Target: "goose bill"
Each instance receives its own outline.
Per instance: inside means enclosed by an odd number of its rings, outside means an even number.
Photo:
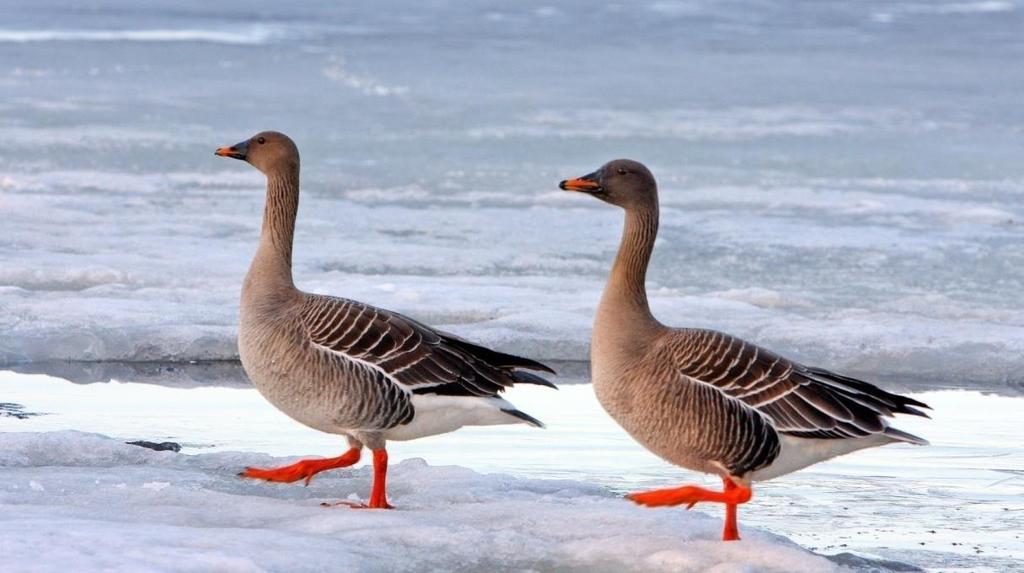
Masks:
[[[603,191],[602,186],[596,180],[594,174],[581,177],[562,181],[558,186],[563,190],[590,193],[597,193]]]
[[[215,151],[215,155],[227,157],[242,160],[246,160],[248,145],[248,140],[231,146],[221,147]]]

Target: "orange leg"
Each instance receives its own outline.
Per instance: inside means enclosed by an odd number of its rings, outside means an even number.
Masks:
[[[324,471],[337,468],[352,466],[360,460],[360,448],[351,448],[342,455],[335,458],[302,460],[293,464],[277,468],[263,469],[248,467],[238,475],[243,477],[259,479],[275,482],[293,482],[304,479],[307,486],[315,474]]]
[[[723,533],[723,541],[739,540],[737,520],[737,506],[750,500],[752,496],[751,489],[737,484],[729,478],[723,478],[724,491],[720,492],[706,489],[696,486],[687,486],[634,493],[625,496],[637,504],[650,507],[671,506],[686,504],[688,510],[699,502],[714,502],[726,504],[726,518]]]
[[[737,509],[738,503],[726,503],[726,514],[723,532],[723,541],[734,541],[740,539],[738,530],[737,515]],[[731,479],[723,477],[724,491],[728,493],[739,488]],[[750,490],[747,490],[749,499]]]
[[[393,507],[388,503],[386,495],[386,477],[388,462],[388,455],[385,448],[377,450],[373,450],[374,474],[374,478],[371,493],[369,508],[392,509]]]
[[[373,458],[374,474],[369,503],[365,504],[357,502],[347,501],[342,501],[331,504],[327,503],[320,504],[327,507],[342,505],[354,509],[393,509],[393,506],[388,503],[386,496],[386,477],[388,461],[388,454],[384,448],[377,450],[373,450]]]

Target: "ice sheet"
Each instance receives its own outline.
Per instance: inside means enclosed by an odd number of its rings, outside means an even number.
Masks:
[[[558,180],[590,171],[612,157],[629,156],[649,163],[661,183],[662,230],[649,278],[654,310],[667,324],[724,329],[804,361],[847,371],[991,384],[1019,380],[1024,328],[1019,294],[1024,288],[1024,164],[1020,160],[1022,71],[1024,12],[1018,2],[760,2],[753,6],[719,2],[545,3],[407,2],[282,6],[260,0],[239,4],[185,0],[171,8],[142,11],[120,0],[86,11],[67,0],[8,6],[0,36],[0,138],[0,363],[45,360],[189,360],[233,357],[238,290],[258,232],[263,183],[246,165],[212,155],[212,150],[271,127],[294,135],[303,153],[303,192],[295,259],[299,286],[388,306],[482,342],[543,359],[585,360],[589,326],[618,238],[621,216],[612,208],[556,190]]]
[[[98,435],[73,432],[0,434],[0,468],[5,476],[0,487],[0,541],[4,566],[23,571],[66,571],[70,562],[80,571],[573,571],[828,572],[839,568],[777,536],[749,529],[743,542],[725,544],[717,540],[720,524],[714,519],[686,512],[650,512],[629,504],[601,488],[580,481],[524,479],[500,474],[481,474],[456,466],[431,466],[416,458],[393,465],[389,474],[394,512],[320,507],[320,503],[365,496],[371,481],[369,468],[321,475],[308,487],[248,482],[233,475],[244,464],[282,465],[288,460],[250,454],[227,453],[188,455],[151,451]]]
[[[877,572],[879,557],[929,570],[1004,571],[1024,557],[1024,441],[1018,429],[1023,398],[963,390],[929,391],[925,385],[909,394],[933,407],[932,419],[902,416],[893,422],[899,428],[930,439],[931,447],[895,445],[861,451],[755,486],[754,499],[740,510],[741,533],[750,528],[780,534],[808,549],[836,558],[845,551],[868,557]],[[297,424],[269,405],[253,388],[235,384],[223,388],[206,368],[191,373],[208,384],[183,386],[174,377],[187,375],[178,368],[146,373],[146,383],[124,382],[77,384],[49,376],[0,372],[0,396],[13,407],[0,406],[0,432],[57,432],[70,429],[104,434],[125,441],[177,442],[186,454],[252,452],[252,460],[237,463],[260,463],[264,456],[338,456],[345,445],[338,436],[321,433]],[[506,395],[517,407],[547,423],[543,430],[522,425],[468,428],[427,439],[389,444],[392,462],[424,457],[431,465],[457,465],[482,474],[501,473],[528,479],[581,482],[615,495],[688,483],[718,488],[717,478],[673,467],[639,446],[601,409],[591,387],[560,376],[561,388],[519,387]],[[721,520],[722,507],[700,504],[692,510]],[[138,380],[142,372],[124,371],[121,380]],[[651,510],[653,520],[661,513],[684,510],[673,508]]]

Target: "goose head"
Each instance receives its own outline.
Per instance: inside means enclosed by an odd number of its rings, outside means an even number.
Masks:
[[[246,140],[231,146],[222,147],[215,150],[215,155],[233,158],[246,161],[265,174],[288,169],[297,169],[299,164],[299,155],[296,144],[285,134],[273,131],[263,131]]]
[[[595,172],[572,179],[564,180],[558,185],[562,190],[585,193],[611,204],[627,209],[657,206],[657,188],[655,180],[650,171],[641,163],[626,159],[618,159],[608,162]]]

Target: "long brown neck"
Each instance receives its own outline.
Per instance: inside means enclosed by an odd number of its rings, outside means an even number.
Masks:
[[[292,251],[299,196],[299,171],[298,166],[284,168],[267,175],[267,190],[260,241],[246,280],[248,286],[258,285],[264,288],[294,288],[292,273]]]
[[[594,328],[594,344],[602,346],[607,343],[608,349],[600,348],[599,352],[633,352],[635,346],[644,344],[644,335],[649,335],[661,326],[651,314],[648,302],[645,285],[646,273],[657,235],[659,216],[657,202],[626,209],[625,222],[621,243],[599,305]]]

